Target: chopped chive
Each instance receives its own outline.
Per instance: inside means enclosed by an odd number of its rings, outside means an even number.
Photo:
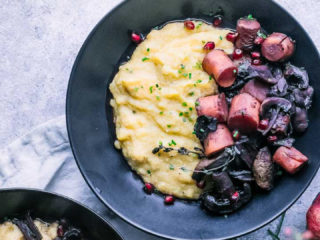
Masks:
[[[142,58],[142,60],[143,62],[151,59],[147,57],[146,57]]]
[[[174,165],[170,164],[169,167],[170,170],[174,170]]]
[[[163,142],[161,141],[159,141],[159,145],[162,146],[163,144]]]
[[[147,52],[150,52],[150,48],[147,48]]]
[[[192,73],[189,73],[189,79],[193,78],[192,77]]]
[[[159,114],[162,115],[163,115],[163,114],[162,110]]]
[[[184,167],[181,167],[180,169],[185,172],[189,170]]]
[[[141,88],[144,88],[142,85]]]
[[[183,122],[186,122],[187,121],[185,117],[183,118]]]
[[[194,92],[191,92],[187,95],[192,96],[194,95]]]
[[[183,74],[184,77],[188,77],[188,74],[186,73]]]
[[[188,118],[189,122],[193,122],[193,119],[190,117]]]
[[[134,114],[137,112],[134,110],[131,112]]]
[[[156,96],[156,98],[159,102],[160,99],[160,96]]]
[[[171,128],[171,125],[169,124],[166,126],[169,128]]]
[[[152,95],[153,90],[153,86],[150,86],[149,89],[149,90]]]
[[[173,139],[171,142],[173,145],[177,145],[175,141]]]
[[[186,107],[188,105],[186,104],[188,103],[184,102],[183,101],[182,106]]]
[[[189,115],[189,112],[184,112],[184,115]]]
[[[218,39],[223,40],[223,37],[221,36],[218,37],[220,38]]]
[[[203,40],[202,41],[203,44],[207,42]]]
[[[180,74],[183,72],[179,69],[178,72]]]
[[[182,64],[180,64],[181,69],[185,69],[185,66]]]
[[[138,87],[135,87],[134,90],[135,91],[137,92],[139,89]]]
[[[247,19],[252,20],[254,19],[252,14],[249,14],[247,17]]]
[[[210,80],[212,80],[212,76],[210,74],[209,79]]]
[[[157,83],[156,85],[157,89],[159,86]]]
[[[202,23],[199,23],[196,27],[196,29],[199,29],[201,27]]]
[[[199,131],[203,133],[205,132],[205,130],[201,128],[200,129]]]
[[[150,176],[151,175],[151,171],[149,170],[147,170],[147,172]]]
[[[199,106],[200,104],[197,100],[195,103],[195,106]]]
[[[168,143],[169,146],[172,146],[172,143]]]
[[[201,83],[203,81],[199,79],[199,80],[196,81],[196,83]]]
[[[189,107],[189,111],[192,111],[194,109],[191,107]]]
[[[160,87],[157,89],[161,90],[163,88]]]
[[[195,135],[197,133],[194,131],[191,133]]]
[[[179,116],[183,116],[183,113],[181,112],[180,111]]]

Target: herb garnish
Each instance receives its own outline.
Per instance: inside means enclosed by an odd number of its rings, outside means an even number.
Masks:
[[[218,39],[223,40],[223,37],[221,36],[218,37],[220,38]]]
[[[134,90],[135,91],[137,92],[139,89],[138,87],[135,87]]]
[[[184,167],[180,167],[181,170],[185,172],[189,171],[191,170],[189,170]]]
[[[183,101],[182,106],[187,107],[187,103],[185,101],[184,103]]]
[[[193,78],[192,77],[192,73],[189,73],[189,79]]]
[[[194,109],[191,107],[189,107],[189,111],[192,111]]]
[[[151,171],[149,170],[147,170],[147,172],[150,176],[151,175]]]
[[[188,93],[189,96],[193,96],[194,94],[194,92],[192,92]]]
[[[199,106],[200,104],[197,100],[195,103],[195,106]]]
[[[252,14],[249,14],[247,17],[248,20],[253,20],[254,19]]]
[[[166,125],[168,126],[166,127],[171,128],[171,125],[169,124]]]
[[[159,112],[160,115],[164,115],[163,114],[162,110],[161,112]]]
[[[156,98],[159,102],[160,99],[160,96],[156,96]]]
[[[200,69],[202,69],[202,65],[201,62],[198,61],[198,63],[197,61],[194,67],[194,68],[202,70]]]
[[[149,89],[149,90],[152,95],[153,91],[153,86],[150,86]]]
[[[202,23],[199,23],[196,27],[196,29],[199,29],[201,27]]]
[[[146,57],[142,58],[142,60],[143,62],[151,59],[147,57]]]
[[[267,38],[266,34],[263,33],[259,30],[257,34],[258,36],[263,38],[266,39]]]
[[[180,64],[181,69],[185,69],[185,66],[182,64]]]
[[[183,116],[183,113],[181,112],[180,111],[179,116]]]
[[[147,48],[147,52],[150,52],[150,48]]]
[[[174,170],[174,165],[172,164],[170,164],[169,167],[170,170]]]
[[[152,151],[153,154],[156,154],[160,152],[160,151],[167,152],[175,151],[182,155],[186,155],[193,154],[197,155],[199,159],[205,158],[205,156],[202,149],[195,147],[194,146],[194,151],[189,150],[184,147],[177,148],[165,147],[163,145],[159,145],[159,146],[154,148]]]

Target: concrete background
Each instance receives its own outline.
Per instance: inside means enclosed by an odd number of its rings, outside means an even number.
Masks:
[[[36,126],[65,113],[65,99],[69,75],[76,56],[83,42],[96,23],[114,6],[121,0],[62,0],[58,1],[46,0],[0,0],[0,123],[0,148],[26,133]],[[320,17],[320,0],[278,0],[277,2],[287,9],[305,28],[319,49],[320,45],[319,21]],[[318,173],[312,184],[306,192],[288,212],[284,222],[284,226],[291,226],[301,231],[305,228],[305,213],[313,198],[320,191],[320,174]],[[241,239],[268,239],[266,228],[275,228],[277,220],[269,226]]]

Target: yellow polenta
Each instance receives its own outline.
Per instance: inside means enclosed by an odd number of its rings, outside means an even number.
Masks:
[[[126,64],[120,66],[119,70],[110,86],[114,99],[110,100],[114,111],[117,139],[115,143],[116,147],[121,148],[130,165],[146,182],[150,182],[161,192],[183,198],[194,199],[198,198],[201,191],[195,184],[191,177],[193,170],[199,161],[196,156],[185,156],[172,151],[168,153],[153,154],[152,150],[160,144],[169,147],[177,148],[184,147],[191,150],[195,147],[201,147],[200,143],[193,133],[193,129],[197,116],[195,109],[195,100],[200,97],[217,93],[217,86],[214,80],[210,78],[208,74],[202,70],[201,64],[206,52],[202,48],[207,41],[214,41],[217,48],[222,49],[229,54],[233,52],[233,44],[225,39],[228,30],[216,28],[201,22],[196,21],[194,30],[186,30],[182,22],[170,23],[159,30],[152,30],[147,36],[145,41],[138,45],[131,58]]]

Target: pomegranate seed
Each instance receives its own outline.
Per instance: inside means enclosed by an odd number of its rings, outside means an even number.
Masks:
[[[265,39],[259,36],[255,38],[254,43],[254,44],[259,45],[261,45],[264,41]]]
[[[64,233],[63,226],[61,225],[59,225],[57,229],[57,233],[58,237],[63,237]]]
[[[216,27],[221,25],[222,21],[222,17],[220,16],[215,16],[213,20],[213,25],[216,26]]]
[[[131,39],[134,43],[138,44],[142,42],[142,38],[141,35],[133,32],[131,35]]]
[[[266,139],[270,142],[274,142],[278,139],[277,136],[273,135],[271,136],[270,136]]]
[[[169,205],[174,203],[175,200],[173,196],[169,195],[165,196],[164,203],[165,201],[165,204]]]
[[[233,58],[234,60],[242,58],[243,54],[242,50],[240,49],[235,49],[233,53]]]
[[[231,198],[233,201],[237,201],[238,200],[240,196],[238,191],[234,192],[234,193],[231,197]]]
[[[150,183],[145,183],[144,190],[147,194],[151,194],[154,190],[154,188],[152,184]]]
[[[189,30],[193,30],[195,27],[194,23],[191,21],[185,21],[184,24],[185,28],[187,28]]]
[[[226,39],[229,41],[234,43],[238,36],[238,33],[234,32],[230,32],[226,35]]]
[[[205,185],[205,182],[203,180],[199,182],[196,183],[198,184],[196,184],[198,188],[203,189]]]
[[[236,140],[238,140],[240,137],[240,132],[237,130],[233,130],[232,135],[232,137]]]
[[[260,59],[253,59],[252,62],[253,65],[261,65],[261,63],[262,63]]]
[[[260,130],[264,130],[267,129],[267,128],[269,124],[269,120],[267,119],[262,119],[259,123],[258,129],[259,128]]]
[[[215,48],[215,43],[213,42],[208,42],[204,45],[203,49],[206,50],[211,50]]]
[[[260,52],[251,52],[251,57],[254,58],[260,58],[261,55]]]

